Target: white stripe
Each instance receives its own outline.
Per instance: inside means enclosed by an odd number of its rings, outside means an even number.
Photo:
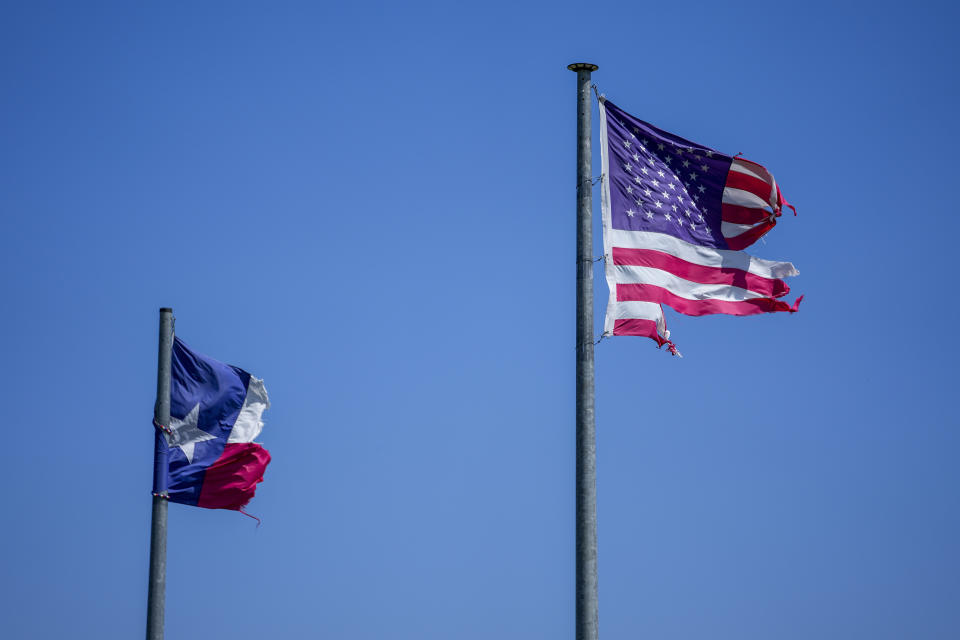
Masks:
[[[635,301],[617,301],[614,307],[615,319],[643,319],[657,321],[663,319],[662,309],[658,303]]]
[[[762,224],[763,222],[752,225],[736,224],[722,221],[721,228],[722,235],[726,238],[733,238],[753,229],[758,224]]]
[[[748,163],[736,158],[732,162],[730,170],[749,175],[770,184],[772,180],[772,175],[761,166],[752,163]]]
[[[731,170],[754,177],[770,185],[770,192],[768,204],[772,207],[777,201],[776,182],[772,174],[764,167],[738,159],[734,159],[731,165]]]
[[[762,298],[767,296],[731,285],[703,284],[681,278],[666,271],[656,268],[631,265],[617,265],[618,275],[618,284],[648,284],[661,287],[678,296],[691,300],[702,300],[713,299],[737,302],[753,298]]]
[[[262,380],[251,376],[248,385],[247,393],[242,407],[228,438],[227,443],[251,443],[261,432],[263,425],[261,418],[263,413],[270,405],[266,390]]]
[[[758,196],[748,191],[730,187],[725,187],[723,192],[722,201],[724,203],[737,205],[746,207],[757,208],[769,207],[770,203],[765,201]]]
[[[740,269],[767,278],[781,278],[799,275],[798,271],[790,262],[778,262],[755,258],[744,252],[703,247],[689,243],[667,234],[652,232],[621,230],[605,228],[604,244],[607,255],[608,286],[615,292],[615,281],[610,280],[613,273],[612,247],[647,249],[662,251],[698,265]]]
[[[658,332],[663,338],[669,339],[669,333],[666,329],[666,325],[661,306],[657,303],[638,301],[615,301],[609,305],[607,313],[613,320],[626,319],[634,319],[651,320],[656,323]]]

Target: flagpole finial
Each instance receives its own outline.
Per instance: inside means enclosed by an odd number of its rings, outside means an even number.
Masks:
[[[597,70],[598,66],[594,64],[590,63],[572,63],[567,66],[567,68],[572,71],[588,71],[592,72]]]

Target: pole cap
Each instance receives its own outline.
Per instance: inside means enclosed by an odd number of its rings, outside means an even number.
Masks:
[[[567,66],[568,69],[572,71],[588,71],[592,72],[597,70],[598,66],[594,64],[590,63],[572,63]]]
[[[162,307],[158,310],[162,313],[166,312],[170,313],[172,312],[172,308],[166,307]]]

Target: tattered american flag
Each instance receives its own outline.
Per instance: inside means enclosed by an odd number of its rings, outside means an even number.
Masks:
[[[781,300],[790,290],[782,278],[799,274],[791,263],[757,259],[742,251],[772,229],[784,206],[794,208],[785,201],[772,175],[762,166],[739,157],[728,156],[656,128],[627,114],[601,95],[600,102],[601,130],[603,231],[607,281],[610,292],[604,335],[646,335],[677,354],[665,322],[661,305],[667,305],[681,313],[694,316],[712,314],[749,315],[782,311],[795,312],[802,296],[792,306]]]

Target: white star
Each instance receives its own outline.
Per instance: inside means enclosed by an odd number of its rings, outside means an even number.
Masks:
[[[642,139],[642,144],[645,146],[649,145],[649,143],[648,139]]]
[[[639,131],[640,131],[638,127],[635,126],[631,128],[634,133],[639,133]]]
[[[656,207],[658,208],[662,208],[663,205],[662,204],[660,201],[656,201],[655,204]]]
[[[633,157],[634,161],[639,161],[640,157],[638,153],[634,153],[632,157]]]
[[[638,206],[642,206],[643,202],[642,200],[638,198],[636,201],[635,201]]]
[[[705,187],[703,185],[699,185],[698,187],[698,191],[699,189],[700,193],[703,193],[705,191]]]
[[[626,212],[629,217],[634,217],[635,213],[635,211],[631,208],[632,209],[628,209],[627,212]]]
[[[652,166],[656,165],[655,164],[655,161],[652,157],[648,159],[649,164]]]
[[[664,146],[663,143],[658,143],[658,150],[664,150]]]
[[[655,188],[659,187],[659,181],[655,180],[652,180],[652,184]]]
[[[691,214],[689,210],[685,209],[684,212],[687,217],[691,217]]]
[[[683,162],[683,166],[684,168],[688,168],[690,164],[691,163],[687,160],[684,160]]]
[[[641,170],[643,174],[647,175],[649,174],[649,170],[645,166],[641,168]]]
[[[691,181],[692,181],[696,180],[697,176],[697,174],[695,173],[691,173],[690,176],[689,175]]]
[[[708,172],[709,168],[710,167],[706,164],[702,164],[701,167],[701,168],[704,173]]]
[[[706,154],[708,157],[712,157],[713,156],[713,152],[712,150],[708,150],[707,149]]]
[[[675,190],[675,184],[673,183],[669,183],[668,186],[671,190]]]
[[[632,165],[629,163],[628,163],[624,165],[624,169],[628,172],[630,172],[632,169]]]
[[[636,183],[641,184],[641,180],[640,176],[635,176],[634,179]]]
[[[645,211],[645,215],[646,215],[648,219],[653,219],[654,215],[651,211]]]
[[[671,197],[669,193],[667,191],[663,191],[662,194],[665,199],[669,199]]]
[[[643,194],[649,197],[651,194],[652,193],[650,189],[646,189]]]
[[[704,219],[702,215],[698,214],[697,219],[700,222],[704,222]]]
[[[676,221],[678,225],[682,228],[684,223],[683,220],[678,217],[677,217]]]
[[[676,212],[678,210],[678,206],[676,205],[672,205],[671,207],[674,212]]]
[[[668,165],[670,165],[672,161],[672,158],[668,156],[665,159],[665,163]]]
[[[631,142],[627,140],[625,140],[624,139],[623,144],[626,148],[629,148],[631,146]]]
[[[633,194],[633,189],[632,185],[628,185],[626,188],[627,193]]]
[[[658,174],[661,178],[664,177],[665,177],[665,175],[664,171],[660,170],[659,169]]]
[[[671,219],[671,217],[669,213],[664,214],[664,216],[667,221],[670,221]]]
[[[189,463],[193,462],[195,443],[215,439],[214,435],[200,429],[198,423],[200,406],[199,401],[182,420],[171,415],[170,422],[171,434],[164,434],[169,447],[179,446],[185,455]]]

